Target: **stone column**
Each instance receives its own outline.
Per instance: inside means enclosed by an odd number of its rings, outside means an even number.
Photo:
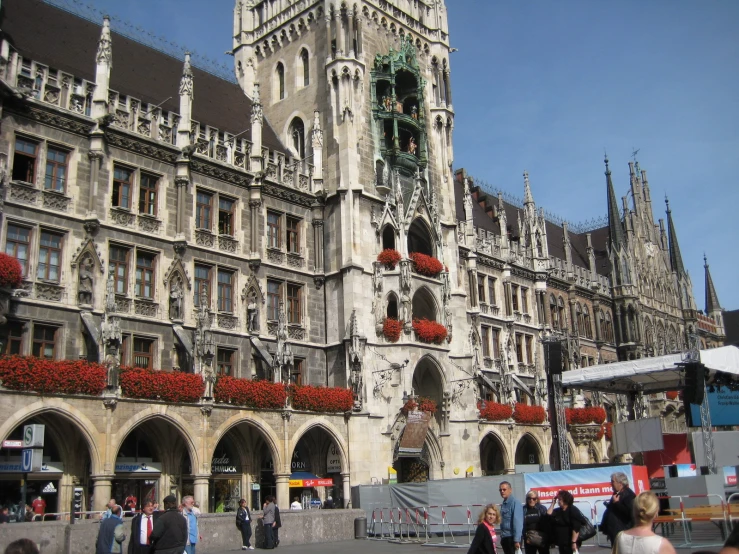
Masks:
[[[324,246],[323,242],[324,228],[323,230],[324,223],[323,219],[313,219],[312,223],[313,227],[314,250],[315,254],[315,271],[322,274],[324,270]]]
[[[180,236],[184,234],[184,230],[185,226],[184,222],[185,218],[185,202],[186,188],[190,181],[185,177],[175,177],[177,212],[176,217],[176,236]]]
[[[199,502],[201,511],[205,513],[209,513],[208,499],[209,501],[209,481],[210,475],[199,475],[194,478],[194,495],[195,501]]]
[[[506,315],[510,316],[513,315],[512,304],[512,298],[511,285],[510,281],[505,280],[503,284],[504,288],[505,305]]]
[[[75,485],[75,477],[67,473],[64,473],[59,481],[58,494],[58,506],[57,511],[62,512],[69,511],[71,507],[71,502]],[[69,520],[69,516],[66,516],[62,519]]]
[[[599,304],[593,304],[593,314],[595,326],[595,331],[596,331],[595,335],[597,343],[603,341],[602,336],[601,330],[600,319],[601,312]]]
[[[343,508],[349,508],[351,501],[350,473],[346,472],[341,473],[343,496]]]
[[[276,504],[283,507],[283,510],[288,509],[290,504],[289,489],[289,484],[290,474],[279,474],[275,473],[274,475],[276,483]]]
[[[617,306],[615,310],[615,315],[614,319],[615,319],[617,335],[616,341],[617,346],[619,342],[626,342],[622,331],[621,310],[620,306]]]
[[[92,476],[93,484],[93,502],[92,511],[105,511],[107,508],[107,504],[111,497],[112,491],[112,481],[115,476],[113,475],[99,475],[95,476]]]
[[[349,57],[355,58],[356,56],[354,45],[354,13],[350,8],[347,12],[348,26],[349,34],[348,38],[349,42],[348,49],[349,53]]]
[[[341,11],[340,7],[335,10],[336,33],[337,49],[337,54],[343,57],[345,50],[345,35]]]
[[[89,214],[95,213],[95,200],[100,193],[99,188],[99,179],[100,165],[103,158],[103,152],[94,150],[90,150],[88,153],[88,158],[90,162],[90,187],[87,210]]]
[[[252,257],[258,257],[259,251],[259,210],[261,206],[261,200],[249,200],[250,212],[250,252]]]

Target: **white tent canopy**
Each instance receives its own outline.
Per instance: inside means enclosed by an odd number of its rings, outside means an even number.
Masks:
[[[685,372],[683,354],[673,354],[662,356],[593,366],[576,370],[562,372],[562,386],[566,387],[617,393],[633,392],[641,388],[646,393],[683,389],[685,384]],[[733,381],[739,382],[739,348],[731,345],[708,350],[700,350],[700,363],[706,367],[706,380],[708,384],[714,382],[717,372],[729,375]]]

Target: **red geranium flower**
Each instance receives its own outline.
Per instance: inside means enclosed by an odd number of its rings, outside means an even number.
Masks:
[[[542,424],[546,419],[546,414],[545,409],[541,406],[531,406],[521,403],[516,403],[512,418],[519,424]]]
[[[20,263],[16,258],[0,252],[0,288],[17,288],[22,283],[22,268]]]
[[[480,414],[480,418],[489,421],[502,421],[510,419],[513,414],[513,408],[507,404],[502,404],[494,402],[486,402],[485,410],[481,408],[481,403],[478,403],[478,409]]]
[[[447,330],[445,326],[435,321],[432,321],[425,319],[413,319],[413,328],[415,331],[418,339],[423,342],[430,343],[440,344],[447,338]]]
[[[396,342],[398,341],[403,328],[403,322],[397,320],[389,317],[384,320],[383,325],[383,335],[391,342]]]
[[[409,254],[414,263],[416,272],[422,275],[432,277],[436,277],[444,268],[443,264],[437,259],[431,256],[416,252]]]
[[[100,364],[77,360],[51,360],[32,357],[9,356],[0,358],[0,381],[5,388],[20,391],[33,391],[42,394],[82,394],[96,396],[100,395],[105,387],[107,371],[105,367]]]
[[[377,257],[377,261],[381,263],[388,269],[394,269],[401,260],[401,254],[397,250],[391,249],[384,249]]]
[[[586,407],[584,408],[567,408],[565,411],[567,423],[568,425],[575,424],[586,424],[593,423],[602,424],[606,419],[606,413],[604,408],[600,407]]]

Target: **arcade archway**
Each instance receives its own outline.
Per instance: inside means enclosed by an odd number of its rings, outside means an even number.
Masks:
[[[519,441],[516,449],[515,460],[515,465],[536,464],[542,464],[542,459],[541,450],[537,441],[530,434],[524,434]]]
[[[499,437],[492,432],[485,435],[480,444],[480,463],[483,476],[492,475],[499,475],[507,473],[507,455],[505,447]]]

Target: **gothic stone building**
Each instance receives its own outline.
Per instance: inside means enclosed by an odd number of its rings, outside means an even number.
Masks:
[[[289,504],[291,472],[302,469],[333,480],[332,493],[348,503],[350,486],[382,481],[393,466],[400,480],[438,479],[513,471],[516,465],[548,463],[552,444],[549,423],[490,422],[479,418],[479,402],[547,404],[542,341],[556,337],[565,344],[567,368],[680,350],[692,329],[711,345],[722,343],[721,311],[713,287],[706,317],[697,312],[669,211],[668,230],[654,224],[645,172],[632,171],[633,204],[619,212],[607,167],[608,225],[588,231],[549,221],[535,205],[527,174],[521,204],[491,195],[462,172],[453,173],[453,108],[446,7],[442,1],[237,0],[234,15],[234,83],[116,33],[108,19],[92,22],[37,0],[3,1],[0,81],[3,206],[0,243],[23,264],[24,282],[10,301],[1,334],[5,353],[62,359],[102,360],[107,356],[101,326],[112,314],[120,320],[121,348],[112,356],[123,365],[202,373],[203,322],[207,321],[216,374],[353,389],[355,410],[346,414],[317,414],[291,409],[255,410],[209,401],[187,404],[134,400],[113,390],[101,398],[0,391],[0,403],[9,417],[0,427],[1,438],[17,438],[24,423],[47,424],[46,471],[31,475],[31,483],[56,489],[56,509],[67,506],[74,487],[81,487],[89,508],[102,509],[108,498],[193,493],[206,510],[228,509],[241,496],[275,493],[281,506]],[[574,462],[599,462],[609,458],[608,443],[589,430],[569,437]],[[406,399],[429,397],[439,407],[430,419],[404,414]],[[426,318],[447,332],[439,343],[421,342],[412,321]],[[12,497],[18,470],[13,452],[3,450],[3,494]],[[427,275],[408,259],[414,252],[437,258],[444,269]],[[571,392],[572,405],[604,402],[620,414],[612,400]],[[387,317],[400,321],[400,340],[391,343],[382,330]],[[402,259],[394,266],[376,261],[382,249],[395,249]],[[668,400],[653,398],[657,410]]]

